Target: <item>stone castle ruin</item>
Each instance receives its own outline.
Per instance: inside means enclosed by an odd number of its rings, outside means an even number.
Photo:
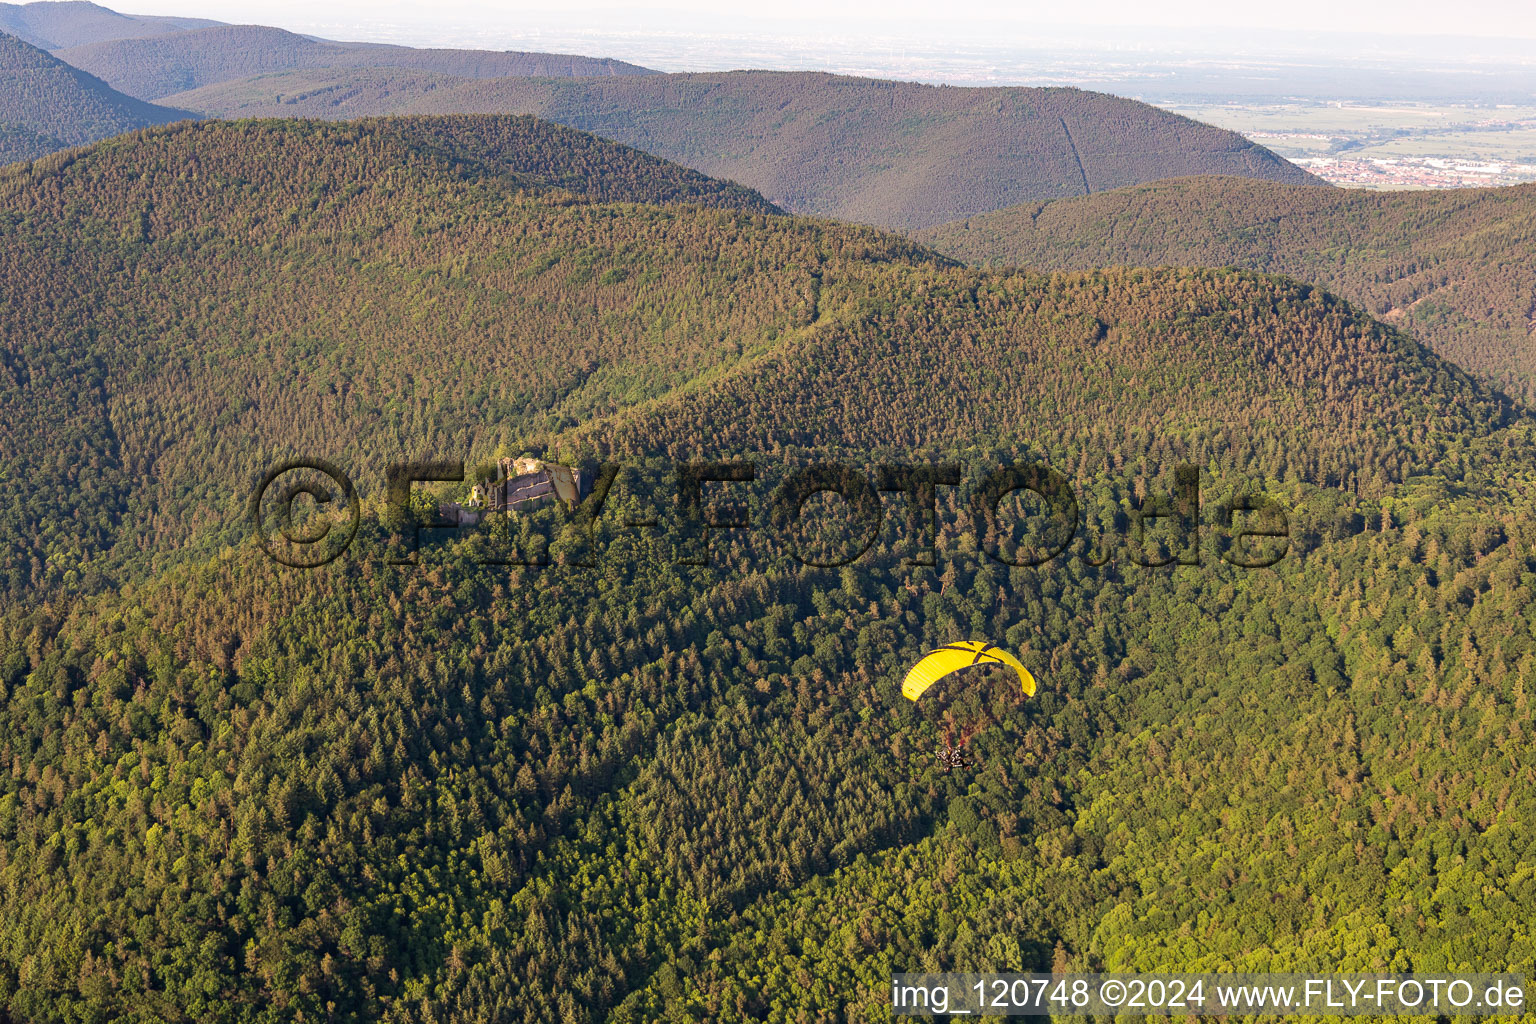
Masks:
[[[560,465],[529,457],[505,458],[498,460],[496,478],[486,483],[476,483],[467,503],[447,502],[441,504],[440,511],[444,519],[462,526],[475,525],[489,512],[506,512],[547,500],[560,501],[573,510],[591,489],[589,474],[579,468]]]

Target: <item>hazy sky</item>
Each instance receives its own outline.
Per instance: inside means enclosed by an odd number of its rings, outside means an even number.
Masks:
[[[1027,36],[1033,26],[1083,25],[1116,28],[1145,25],[1174,29],[1223,27],[1252,30],[1268,28],[1427,35],[1443,33],[1501,38],[1536,38],[1536,0],[1287,0],[1265,3],[1240,0],[1108,0],[993,2],[989,0],[858,0],[840,3],[827,0],[737,0],[671,0],[667,3],[623,5],[572,0],[561,2],[438,0],[428,3],[390,0],[105,0],[106,5],[133,12],[198,15],[224,21],[276,24],[289,27],[352,26],[352,38],[387,37],[408,29],[454,35],[470,28],[489,37],[503,31],[512,43],[531,26],[545,28],[565,22],[572,28],[601,30],[605,20],[662,33],[719,23],[723,13],[749,19],[796,23],[800,31],[813,32],[816,25],[856,20],[885,35],[925,34],[940,28],[945,36],[990,43],[1000,26]]]

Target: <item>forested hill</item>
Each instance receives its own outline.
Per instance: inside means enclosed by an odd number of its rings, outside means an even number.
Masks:
[[[66,147],[86,143],[145,126],[170,122],[195,116],[185,111],[151,104],[118,93],[99,80],[10,35],[0,34],[0,151],[0,163],[29,159]]]
[[[157,99],[182,91],[284,69],[326,67],[353,68],[385,67],[433,72],[469,79],[508,76],[644,76],[654,72],[621,61],[562,54],[414,48],[401,46],[318,40],[276,28],[251,25],[218,25],[207,28],[147,38],[114,39],[60,50],[60,58],[99,77],[125,93],[145,99]],[[289,115],[305,115],[307,111],[288,111]]]
[[[13,34],[42,49],[53,50],[107,40],[158,35],[213,26],[219,23],[205,19],[181,17],[133,15],[122,14],[86,0],[39,0],[23,4],[0,3],[0,31]]]
[[[604,197],[666,192],[678,178],[643,160],[589,158],[599,144],[526,121],[478,132],[455,122],[208,122],[148,130],[0,174],[0,799],[0,1018],[25,1021],[622,1022],[884,1019],[894,970],[1436,970],[1451,962],[1489,971],[1531,961],[1533,738],[1527,683],[1536,667],[1532,425],[1522,410],[1398,332],[1317,288],[1234,269],[1031,274],[961,267],[906,239],[859,226],[702,205],[602,202],[547,183],[583,179]],[[966,481],[942,488],[932,566],[886,529],[857,564],[823,570],[718,534],[713,568],[681,565],[664,531],[677,497],[635,485],[675,457],[755,459],[745,503],[797,461],[959,462]],[[390,562],[378,515],[386,462],[552,452],[624,462],[586,562],[520,565],[488,533],[423,540],[414,565]],[[355,549],[313,572],[275,566],[252,538],[246,504],[263,470],[294,455],[329,458],[353,474],[366,507]],[[1225,531],[1222,500],[1269,494],[1291,511],[1289,553],[1276,567],[1242,571],[1203,547],[1200,564],[1146,565],[1153,505],[1184,458],[1200,468],[1203,538]],[[967,513],[977,473],[1043,458],[1079,489],[1083,534],[1049,567],[1008,566],[1014,538]],[[1008,645],[1042,680],[1035,698],[983,671],[919,706],[900,698],[900,673],[926,647],[972,635]],[[944,772],[932,755],[955,718],[971,723],[970,766]],[[516,530],[560,532],[556,508],[517,517]]]
[[[528,115],[433,115],[356,121],[357,130],[396,140],[421,154],[442,156],[462,172],[507,176],[509,183],[521,188],[569,190],[598,201],[657,204],[682,203],[771,214],[783,212],[750,188],[706,176],[636,149]],[[325,145],[323,128],[315,145]]]
[[[919,228],[1025,201],[1096,192],[1155,179],[1194,174],[1235,174],[1292,183],[1317,183],[1311,175],[1244,138],[1135,101],[1072,89],[940,87],[803,72],[762,71],[574,79],[506,78],[453,82],[417,71],[395,75],[327,69],[258,77],[171,96],[166,101],[218,116],[292,116],[351,117],[397,113],[497,112],[530,113],[612,138],[704,172],[748,184],[788,210],[902,229]]]
[[[622,147],[531,118],[424,118],[362,122],[195,122],[112,139],[91,150],[12,167],[0,181],[4,306],[4,450],[34,470],[7,478],[6,491],[33,495],[5,506],[26,518],[6,534],[12,585],[79,572],[120,537],[114,524],[132,508],[158,508],[157,526],[185,537],[209,510],[181,504],[196,491],[224,506],[231,473],[248,473],[274,449],[328,447],[333,417],[397,423],[383,435],[362,430],[368,451],[463,446],[485,435],[508,442],[566,416],[582,418],[654,396],[792,325],[809,300],[809,270],[816,263],[821,227],[745,230],[738,222],[779,221],[760,196]],[[202,462],[213,433],[252,415],[276,431],[215,475]],[[920,253],[906,240],[839,228],[834,245],[889,254]],[[675,201],[719,207],[594,205],[576,186],[609,200]],[[54,252],[67,254],[69,275],[48,272]],[[46,509],[71,508],[68,529]],[[150,394],[192,404],[175,412]]]
[[[356,453],[419,450],[418,445],[484,450],[665,398],[684,385],[782,345],[817,346],[771,375],[803,384],[678,432],[668,450],[729,443],[768,450],[788,439],[758,432],[752,409],[797,406],[810,416],[834,367],[846,387],[909,367],[938,371],[939,352],[976,349],[949,389],[918,405],[954,415],[950,427],[884,401],[838,429],[849,437],[917,444],[974,427],[999,438],[1072,428],[1076,451],[1161,436],[1169,426],[1204,459],[1272,452],[1265,471],[1376,491],[1502,424],[1510,412],[1454,370],[1318,294],[1236,276],[1084,278],[1061,288],[1040,279],[978,279],[972,271],[936,270],[936,256],[869,229],[766,218],[774,211],[755,195],[616,145],[526,117],[387,119],[338,125],[330,122],[197,122],[100,143],[91,152],[17,169],[5,181],[10,444],[38,470],[9,477],[8,489],[70,498],[91,529],[53,531],[38,497],[5,504],[29,518],[8,534],[11,588],[38,586],[84,571],[125,539],[117,525],[132,507],[158,508],[156,529],[182,541],[213,509],[166,511],[194,494],[219,494],[197,460],[210,443],[225,451],[226,473],[255,473],[278,450],[325,446],[329,419],[357,415],[392,424],[383,436],[361,435]],[[1313,390],[1338,396],[1338,421],[1319,434],[1302,414]],[[717,214],[591,204],[664,199],[726,207]],[[71,274],[38,276],[39,252],[69,252]],[[961,391],[995,379],[999,390],[973,412]],[[216,433],[262,440],[236,458]],[[1028,312],[1060,303],[1066,327]],[[1162,381],[1170,406],[1141,400]],[[1107,392],[1090,367],[1132,390]],[[1116,417],[1098,407],[1111,395],[1122,404]]]
[[[57,139],[8,124],[0,124],[0,164],[30,159],[65,148],[65,144]]]
[[[1531,272],[1531,254],[1536,245],[1536,185],[1492,189],[1395,192],[1286,187],[1241,178],[1215,177],[1160,182],[1093,196],[1019,206],[932,228],[917,235],[922,241],[967,262],[1025,266],[1046,270],[1121,265],[1241,266],[1284,274],[1325,286],[1403,329],[1484,379],[1530,401],[1536,394],[1536,275]]]
[[[706,394],[686,394],[593,426],[590,439],[598,451],[635,456],[661,450],[677,458],[709,442],[726,451],[758,452],[846,445],[850,451],[960,449],[980,438],[1020,445],[1054,461],[1112,451],[1119,460],[1192,461],[1212,468],[1379,493],[1444,457],[1456,462],[1471,443],[1517,419],[1508,402],[1418,345],[1322,291],[1289,280],[1229,270],[1103,270],[1075,275],[935,274],[892,293],[888,281],[858,280],[855,301],[824,303],[822,328],[714,383]]]

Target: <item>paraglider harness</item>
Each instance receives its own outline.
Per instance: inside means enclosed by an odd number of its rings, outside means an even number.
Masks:
[[[948,774],[953,770],[970,767],[972,763],[964,751],[964,744],[970,738],[971,730],[964,732],[957,744],[953,742],[952,727],[946,727],[945,734],[945,744],[937,750],[936,754],[939,766]]]

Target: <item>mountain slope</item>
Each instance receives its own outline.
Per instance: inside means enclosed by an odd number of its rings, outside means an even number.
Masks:
[[[68,147],[61,140],[29,131],[9,124],[0,123],[0,164],[32,159]]]
[[[0,125],[7,129],[0,151],[6,161],[34,158],[66,146],[82,144],[149,125],[165,123],[194,116],[185,111],[151,104],[119,94],[101,81],[70,66],[13,36],[0,34]]]
[[[354,126],[361,132],[399,140],[416,152],[441,156],[464,170],[503,177],[519,187],[538,190],[565,189],[601,202],[661,204],[683,203],[762,214],[783,213],[751,189],[709,177],[630,147],[530,116],[452,115],[363,120]]]
[[[0,1014],[25,1021],[723,1021],[884,1019],[892,971],[1306,969],[1430,971],[1451,961],[1481,970],[1530,960],[1532,728],[1525,685],[1536,663],[1530,418],[1505,399],[1361,310],[1295,281],[1224,269],[1031,274],[961,268],[904,239],[857,226],[699,206],[593,202],[547,183],[583,179],[607,197],[667,192],[678,174],[529,121],[461,132],[458,121],[201,123],[145,131],[0,177],[0,540],[5,545],[0,639]],[[593,530],[594,564],[513,565],[547,527],[561,555],[558,508],[518,517],[514,552],[496,532],[425,539],[406,565],[378,514],[387,464],[549,451],[619,456],[625,468]],[[867,473],[889,461],[959,462],[963,484],[941,487],[932,567],[885,531],[856,565],[819,570],[775,549],[761,511],[788,470],[810,458]],[[1202,469],[1202,522],[1217,531],[1227,495],[1268,493],[1293,511],[1292,553],[1273,569],[1139,564],[1130,557],[1176,461]],[[354,475],[364,508],[355,548],[314,572],[275,566],[252,540],[246,501],[264,469],[292,456],[326,457]],[[1043,459],[1077,486],[1085,534],[1048,567],[1009,567],[981,552],[1011,542],[970,516],[977,476],[999,463]],[[712,568],[677,562],[677,486],[646,492],[673,457],[755,459],[759,479],[735,485],[758,530],[718,532]],[[1034,698],[983,672],[919,706],[899,696],[900,673],[921,650],[959,636],[985,636],[1016,650],[1042,683]],[[945,772],[931,758],[951,720],[972,724],[972,766]]]
[[[497,79],[454,84],[411,76],[382,83],[376,71],[358,77],[329,70],[268,76],[175,96],[174,102],[218,116],[301,116],[346,117],[392,113],[500,112],[529,113],[611,138],[713,175],[747,183],[785,209],[907,230],[1024,201],[1095,192],[1159,178],[1201,173],[1239,174],[1293,183],[1315,183],[1317,179],[1236,134],[1206,126],[1134,101],[1071,89],[953,88],[793,72],[742,72],[570,80]]]
[[[460,76],[441,72],[400,67],[344,68],[326,66],[277,71],[239,78],[165,96],[166,103],[188,103],[191,108],[231,118],[260,117],[311,117],[344,120],[357,118],[400,115],[423,96],[438,90],[450,90],[465,83]]]
[[[1109,265],[1235,265],[1284,274],[1323,285],[1404,328],[1454,362],[1528,400],[1536,391],[1536,278],[1529,272],[1529,255],[1536,240],[1536,185],[1494,189],[1397,192],[1285,187],[1237,178],[1203,178],[1159,183],[1105,194],[998,211],[918,233],[920,240],[969,263],[991,262],[1048,269],[1080,269]]]
[[[759,259],[808,264],[815,231],[775,232],[773,245],[756,250],[736,222],[773,212],[756,194],[562,127],[508,118],[394,120],[371,123],[200,123],[115,139],[35,180],[19,172],[5,180],[4,265],[12,280],[5,325],[6,400],[69,433],[101,463],[90,470],[19,410],[4,429],[6,450],[37,463],[38,475],[8,485],[71,503],[92,494],[78,527],[57,536],[40,520],[11,535],[10,565],[27,576],[32,554],[62,544],[35,567],[52,576],[91,547],[103,552],[115,543],[112,522],[152,480],[132,480],[135,466],[157,465],[153,478],[171,486],[171,464],[198,451],[210,423],[237,408],[293,424],[284,444],[300,444],[330,416],[360,408],[390,420],[405,400],[411,422],[437,424],[409,447],[490,432],[504,439],[647,398],[737,355],[741,346],[792,321],[805,301],[808,276],[747,274]],[[319,422],[297,410],[290,388],[306,378],[303,337],[346,365],[362,358],[374,382],[321,402]],[[103,355],[123,380],[171,381],[204,409],[180,426],[136,410],[139,400],[108,387],[93,367]],[[723,207],[707,216],[682,218],[670,205],[623,217],[567,190],[587,186],[607,200],[667,200]],[[171,290],[147,305],[121,294],[120,244],[132,263]],[[701,253],[700,267],[663,275],[647,269],[651,254],[681,247]],[[61,187],[72,205],[69,214],[33,220],[21,213]],[[33,255],[55,249],[72,253],[68,278],[41,276]],[[210,295],[207,286],[231,289],[217,327],[190,311]],[[197,368],[213,350],[247,367],[210,377]],[[254,382],[272,371],[271,358],[296,375],[267,389]],[[742,286],[705,288],[694,276],[742,275]],[[39,324],[36,311],[59,288],[59,316]],[[156,517],[165,528],[180,532],[203,518],[189,507],[184,525]],[[847,244],[914,249],[904,240],[854,241]],[[401,341],[382,351],[370,339],[399,333]],[[94,338],[116,337],[110,353],[94,351]],[[261,298],[280,280],[286,299]],[[416,390],[401,382],[421,375],[431,382]],[[280,260],[262,240],[282,243]]]
[[[842,443],[857,451],[959,448],[984,437],[1043,451],[1105,452],[1166,463],[1178,460],[1336,486],[1379,488],[1413,471],[1392,453],[1444,443],[1446,453],[1513,420],[1509,404],[1410,340],[1313,287],[1241,271],[1168,269],[1006,276],[957,274],[925,281],[920,301],[871,282],[867,301],[879,311],[861,317],[858,306],[760,364],[728,376],[702,396],[687,395],[591,428],[600,450],[636,455],[661,450],[678,457],[707,438],[722,450],[759,452]],[[1424,416],[1438,424],[1426,434],[1417,425]]]
[[[55,50],[109,40],[153,36],[213,26],[219,22],[196,18],[126,15],[84,0],[41,0],[25,4],[0,3],[0,31],[15,35],[42,49]]]
[[[652,74],[645,69],[611,59],[538,53],[416,49],[410,47],[317,40],[276,28],[250,25],[223,25],[153,38],[111,40],[60,50],[60,58],[105,80],[124,93],[148,100],[227,81],[290,68],[339,67],[355,68],[396,67],[473,78],[505,76],[638,76]]]
[[[822,431],[863,445],[959,443],[974,421],[963,398],[978,373],[1015,398],[977,428],[996,443],[1023,443],[1035,429],[1084,452],[1156,437],[1221,462],[1264,460],[1265,474],[1376,491],[1422,464],[1452,463],[1459,444],[1503,423],[1510,412],[1459,374],[1322,295],[1235,275],[1213,280],[1162,274],[1074,280],[1060,297],[1039,279],[994,287],[967,270],[932,279],[904,276],[936,259],[902,240],[858,228],[771,219],[753,195],[560,127],[512,117],[358,122],[204,122],[108,142],[36,180],[16,174],[4,187],[11,218],[5,260],[19,290],[6,325],[12,401],[33,412],[12,417],[8,444],[37,464],[9,481],[17,494],[91,494],[88,531],[67,542],[30,517],[15,525],[6,565],[11,589],[46,585],[91,567],[115,573],[137,550],[116,527],[134,509],[158,508],[155,530],[187,540],[207,513],[181,504],[200,494],[221,509],[229,497],[195,472],[211,424],[229,418],[265,444],[225,456],[229,474],[254,475],[273,448],[316,446],[351,408],[426,432],[357,439],[359,458],[441,443],[477,450],[666,399],[675,389],[792,341],[814,347],[749,390],[687,427],[674,443],[769,450],[806,439],[753,432],[754,409],[799,409],[786,423],[816,423],[813,397],[876,373],[878,406]],[[944,337],[973,364],[918,417],[903,389],[957,369],[914,354],[915,378],[888,381],[900,352],[867,369],[838,369],[846,354],[889,344],[892,323],[910,324],[914,345]],[[700,218],[665,207],[620,214],[589,202],[538,198],[572,186],[589,187],[600,199],[697,200],[728,208]],[[69,294],[41,324],[33,312],[52,287],[25,270],[38,247],[73,252]],[[306,351],[355,382],[305,411],[287,389],[309,390]],[[1229,350],[1259,343],[1275,348],[1235,409]],[[1319,436],[1299,413],[1317,402],[1317,392],[1355,395],[1332,429]],[[1168,409],[1133,403],[1120,419],[1100,414],[1099,404],[1150,391],[1155,373],[1167,383]],[[160,282],[154,301],[124,295],[124,251],[135,272]],[[1194,332],[1186,360],[1159,362],[1166,332]],[[66,194],[68,215],[39,222],[20,212]],[[174,381],[178,410],[150,412],[150,394]],[[1091,365],[1139,388],[1123,394],[1086,376]],[[930,293],[961,307],[953,323],[915,297]],[[41,497],[5,503],[31,517],[48,501]],[[213,350],[228,370],[210,377],[198,368]],[[88,474],[73,453],[94,450],[102,466]],[[636,429],[619,422],[600,429],[617,440]],[[1068,383],[1074,404],[1044,404]],[[1025,314],[1060,305],[1061,322]],[[36,431],[36,422],[55,423],[66,437]],[[408,337],[382,350],[370,338]],[[468,376],[447,395],[437,382]],[[1432,408],[1418,393],[1437,381]],[[226,298],[202,312],[213,287]]]

